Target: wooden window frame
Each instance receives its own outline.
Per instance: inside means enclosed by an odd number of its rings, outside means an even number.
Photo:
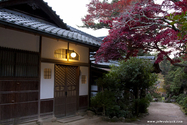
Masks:
[[[45,68],[44,71],[44,79],[51,79],[52,74],[52,70],[49,68]]]
[[[39,57],[39,52],[33,52],[22,50],[14,49],[10,48],[0,47],[0,77],[3,78],[8,78],[12,77],[17,78],[38,78],[39,76],[39,61],[40,55]],[[8,60],[8,58],[12,58],[12,60]],[[9,57],[6,57],[7,56]],[[10,73],[7,73],[8,72]]]
[[[54,51],[54,57],[57,58],[63,59],[67,59],[68,50],[66,49],[58,49]],[[80,60],[80,57],[78,53],[73,50],[69,50],[69,54],[72,54],[70,53],[75,52],[76,53],[76,57],[74,58],[70,56],[69,55],[69,59],[74,60]]]
[[[87,82],[87,76],[85,75],[81,75],[81,82],[82,84],[86,84]]]

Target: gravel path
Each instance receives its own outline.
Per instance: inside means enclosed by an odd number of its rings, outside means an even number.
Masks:
[[[164,125],[187,125],[187,118],[184,114],[180,109],[180,107],[174,104],[170,103],[154,102],[153,101],[149,107],[149,115],[142,119],[141,120],[140,122],[136,122],[134,123],[145,125],[143,124],[157,125],[155,124]]]
[[[149,109],[149,115],[143,118],[139,121],[138,121],[131,123],[121,123],[123,122],[112,123],[106,122],[101,120],[99,117],[95,116],[92,118],[87,118],[78,121],[67,123],[49,122],[44,122],[43,125],[158,125],[187,125],[187,118],[182,112],[180,109],[180,107],[176,105],[171,103],[153,102],[152,102],[148,109]],[[37,125],[35,124],[28,124],[31,125]],[[177,123],[178,122],[180,123]]]

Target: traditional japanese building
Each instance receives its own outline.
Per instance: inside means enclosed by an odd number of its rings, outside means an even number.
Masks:
[[[87,34],[65,24],[53,10],[42,0],[0,0],[0,124],[7,125],[21,123],[27,121],[39,120],[45,118],[61,117],[75,114],[77,111],[88,107],[89,101],[90,67],[90,57],[89,53],[98,49],[102,41],[102,40]]]

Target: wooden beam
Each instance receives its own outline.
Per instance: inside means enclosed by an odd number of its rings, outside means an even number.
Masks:
[[[85,66],[89,67],[89,63],[75,62],[69,61],[69,62],[61,60],[51,59],[46,58],[42,58],[41,61],[43,62],[52,63],[65,65],[78,66]]]
[[[0,2],[0,7],[8,7],[20,4],[28,3],[34,1],[32,0],[10,0],[12,1],[8,1]]]

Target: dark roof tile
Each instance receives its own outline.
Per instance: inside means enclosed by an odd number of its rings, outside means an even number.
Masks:
[[[95,37],[81,31],[69,26],[70,28],[70,30],[67,30],[60,28],[53,24],[40,19],[29,16],[18,12],[13,11],[6,9],[0,9],[0,21],[6,22],[7,23],[11,23],[18,26],[22,26],[26,28],[30,28],[36,30],[40,32],[44,32],[48,34],[59,36],[63,38],[65,38],[77,41],[78,42],[84,43],[84,44],[96,46],[100,46],[102,42],[101,39],[99,39]]]

